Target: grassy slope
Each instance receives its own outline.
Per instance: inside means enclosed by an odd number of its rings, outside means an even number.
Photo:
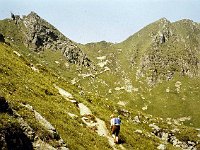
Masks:
[[[24,55],[18,57],[13,53],[13,49],[5,44],[0,44],[1,60],[1,95],[6,97],[6,98],[14,109],[23,117],[42,139],[56,146],[56,142],[52,141],[49,135],[34,118],[32,113],[20,105],[20,103],[26,103],[31,105],[41,114],[56,127],[57,131],[66,142],[71,149],[111,149],[106,139],[98,136],[95,132],[82,125],[80,118],[74,120],[67,115],[67,112],[73,113],[79,115],[78,109],[72,104],[61,97],[53,86],[53,84],[59,85],[63,88],[72,93],[79,102],[83,102],[91,108],[95,115],[106,121],[107,126],[109,126],[109,115],[115,110],[121,111],[119,110],[123,109],[111,101],[106,101],[102,98],[93,94],[89,95],[81,96],[78,94],[77,87],[68,84],[65,80],[60,78],[50,70],[43,66],[38,66],[40,73],[34,72],[30,67],[28,61],[28,57]],[[127,148],[154,149],[160,144],[159,140],[154,137],[148,137],[134,132],[135,130],[140,129],[145,133],[150,133],[151,129],[145,124],[138,125],[133,123],[131,118],[139,114],[137,111],[133,111],[130,107],[129,111],[130,115],[127,117],[122,115],[123,125],[121,133],[121,137],[125,143],[123,144]],[[8,118],[1,114],[1,124],[5,124]],[[17,124],[14,119],[10,118],[11,122],[7,124]],[[54,95],[45,95],[45,90],[47,90]],[[169,144],[168,149],[174,149]]]
[[[20,113],[23,117],[42,137],[42,139],[46,139],[48,142],[48,136],[42,128],[38,128],[41,126],[37,122],[28,111],[20,106],[19,103],[27,103],[31,105],[49,121],[54,125],[62,137],[67,143],[71,149],[92,149],[96,146],[97,149],[104,145],[105,150],[109,148],[106,139],[100,137],[96,134],[90,130],[85,127],[80,125],[81,121],[80,119],[74,120],[70,118],[67,114],[67,112],[73,113],[78,115],[79,113],[77,109],[69,102],[68,102],[61,97],[53,86],[54,83],[58,85],[62,85],[66,89],[71,92],[75,91],[75,87],[68,85],[64,80],[59,80],[57,75],[53,74],[44,68],[41,68],[40,73],[37,73],[31,70],[31,69],[24,60],[24,58],[20,57],[18,58],[13,52],[12,48],[2,44],[0,45],[1,59],[1,95],[6,97],[14,108]],[[54,95],[46,95],[44,90],[47,90]],[[87,143],[83,143],[86,139]],[[90,148],[92,144],[94,147]],[[79,97],[76,99],[80,99]]]
[[[173,23],[165,22],[165,19],[161,19],[156,22],[149,25],[133,35],[123,42],[118,44],[112,45],[100,43],[89,45],[87,44],[81,48],[91,56],[95,55],[95,57],[106,55],[110,63],[107,65],[112,71],[99,75],[96,81],[89,80],[89,85],[87,80],[82,80],[82,86],[92,91],[92,84],[94,91],[98,91],[99,95],[103,95],[110,100],[117,102],[120,100],[124,100],[129,102],[129,107],[135,109],[140,109],[146,105],[149,105],[147,112],[156,116],[176,118],[186,116],[191,116],[192,118],[190,122],[192,126],[198,127],[200,124],[198,117],[200,113],[197,108],[200,106],[199,99],[199,77],[189,78],[188,77],[179,75],[181,64],[178,63],[177,58],[181,58],[186,62],[193,73],[198,74],[194,70],[195,59],[200,57],[198,52],[199,34],[200,31],[193,22],[185,20]],[[157,68],[159,74],[167,74],[167,71],[176,71],[178,72],[171,81],[161,83],[152,88],[147,85],[145,79],[141,78],[136,81],[136,72],[140,65],[142,58],[145,55],[160,56],[149,63],[149,70],[152,68]],[[151,35],[156,35],[161,30],[162,32],[164,23],[172,31],[172,35],[167,42],[159,46],[159,50],[152,49],[152,39]],[[138,92],[129,93],[122,90],[121,92],[113,90],[116,86],[124,86],[124,78],[130,79],[133,87],[138,88]],[[177,93],[175,86],[176,81],[181,81],[181,92]],[[147,71],[147,76],[152,74],[151,71]],[[167,88],[171,89],[169,93],[165,92]],[[112,93],[108,94],[108,89],[112,89]],[[98,60],[94,58],[93,61],[98,63]],[[107,85],[101,83],[102,79]],[[188,34],[190,36],[189,41],[187,38]],[[160,77],[166,80],[165,76]],[[163,62],[168,65],[162,65]],[[167,61],[171,59],[171,63]],[[192,57],[192,60],[187,59]],[[162,62],[158,63],[160,59]]]
[[[122,120],[124,120],[121,134],[121,138],[125,141],[124,146],[129,149],[133,148],[146,149],[154,149],[158,146],[159,140],[154,137],[149,137],[133,132],[137,129],[141,129],[146,133],[150,133],[151,129],[145,124],[141,124],[137,125],[132,122],[132,118],[138,114],[137,110],[141,111],[141,109],[147,101],[152,101],[147,112],[156,116],[173,117],[175,113],[179,118],[179,112],[186,108],[183,106],[189,103],[182,105],[182,102],[179,98],[178,102],[173,100],[178,99],[180,94],[174,94],[174,84],[177,80],[175,79],[169,83],[159,85],[149,93],[149,90],[143,80],[137,82],[134,75],[135,70],[129,66],[130,59],[126,56],[133,56],[132,51],[136,50],[130,46],[131,41],[129,44],[113,45],[103,43],[91,52],[91,47],[84,49],[89,52],[89,56],[95,54],[91,59],[96,62],[96,57],[107,55],[107,58],[112,61],[108,66],[113,70],[117,68],[117,70],[104,73],[96,76],[95,80],[91,78],[83,79],[79,77],[81,80],[77,85],[81,85],[86,95],[81,97],[78,93],[80,88],[70,85],[69,82],[79,73],[74,66],[71,66],[67,69],[64,65],[65,61],[60,53],[58,52],[45,51],[39,55],[35,53],[31,53],[24,48],[25,47],[19,45],[10,47],[3,44],[0,45],[1,51],[1,94],[7,98],[11,104],[39,134],[41,138],[50,142],[48,137],[48,133],[43,129],[39,125],[28,111],[19,105],[19,103],[27,103],[31,105],[49,121],[54,125],[62,137],[67,143],[71,149],[110,149],[109,145],[105,138],[99,136],[93,131],[81,125],[82,123],[80,117],[76,120],[71,119],[65,112],[70,112],[78,115],[79,113],[77,109],[70,103],[65,101],[54,88],[53,85],[55,83],[73,94],[78,101],[83,102],[90,107],[94,114],[107,122],[107,126],[109,127],[109,117],[112,112],[116,110],[119,112],[125,108],[131,113],[128,117],[122,115]],[[194,111],[197,106],[196,102],[199,94],[197,93],[199,84],[196,79],[192,80],[184,78],[185,82],[183,84],[187,102],[191,96],[193,101],[189,102],[190,110],[183,115],[191,114],[195,117],[191,119],[194,125],[199,124],[197,116],[199,116],[199,111]],[[140,90],[138,92],[128,93],[123,90],[121,91],[117,91],[113,90],[117,86],[124,84],[124,80],[121,77],[123,71],[123,78],[127,77],[131,80],[132,84]],[[180,137],[189,136],[190,138],[195,139],[194,129],[192,132],[188,133],[188,127],[184,133],[180,134]],[[30,62],[39,68],[40,73],[33,72],[30,68]],[[124,100],[128,102],[127,107],[121,107],[116,103],[120,100]],[[167,106],[166,108],[172,108],[162,112],[163,106],[160,99],[164,100]],[[17,57],[13,52],[14,49],[24,55],[21,57]],[[164,91],[169,86],[171,91],[168,95]],[[45,89],[54,94],[51,96],[45,94]],[[137,46],[145,51],[145,47],[141,48],[139,38],[138,41]],[[188,88],[186,83],[191,81],[191,88]],[[108,94],[108,88],[112,90],[112,94]],[[179,109],[175,109],[177,104],[182,107]],[[108,85],[98,82],[104,80]],[[170,145],[168,145],[168,149],[175,149]],[[80,73],[86,73],[83,68]],[[173,103],[167,103],[170,99]],[[5,123],[8,119],[2,119]],[[98,53],[95,52],[99,50],[103,50]],[[54,62],[59,60],[60,64]],[[187,89],[192,92],[188,94]],[[192,85],[196,82],[196,87]],[[122,52],[118,50],[122,48]],[[88,94],[91,90],[92,94]],[[141,98],[145,96],[145,100]],[[129,48],[125,49],[127,45]],[[118,82],[120,83],[113,84],[113,83]]]
[[[6,19],[4,20],[0,20],[0,34],[1,32],[4,36],[5,34],[5,38],[11,41],[17,45],[19,45],[17,46],[21,45],[24,40],[23,34],[22,33],[24,30],[25,29],[23,25],[20,22],[20,25],[16,25],[15,22],[10,19]]]
[[[13,53],[13,49],[11,47],[4,44],[0,44],[1,59],[0,57],[1,63],[0,69],[1,73],[0,79],[1,77],[1,95],[5,97],[9,102],[12,107],[21,115],[43,140],[54,144],[52,145],[56,146],[55,142],[51,140],[50,136],[47,131],[41,127],[41,125],[35,120],[34,115],[20,104],[21,103],[29,104],[50,122],[55,126],[58,132],[61,136],[68,144],[69,148],[74,149],[111,149],[106,139],[98,136],[95,132],[89,129],[84,125],[82,125],[80,118],[74,120],[67,115],[67,112],[73,113],[79,115],[78,109],[72,104],[68,102],[61,97],[53,86],[53,84],[59,85],[68,91],[72,93],[79,102],[83,102],[89,106],[94,113],[96,115],[105,121],[109,120],[109,116],[116,108],[120,109],[114,103],[107,101],[106,102],[102,99],[93,95],[89,95],[82,97],[78,94],[77,87],[68,84],[67,81],[58,78],[58,76],[43,66],[39,66],[40,73],[34,72],[30,67],[26,56],[23,55],[20,57]],[[135,133],[131,134],[130,132],[132,132],[138,128],[137,126],[131,123],[124,123],[121,136],[125,142],[125,147],[130,147],[141,148],[141,142],[142,144],[142,149],[153,149],[158,145],[159,141],[153,142],[155,140],[153,136],[152,138],[142,137]],[[1,127],[4,128],[5,122],[9,125],[13,124],[17,126],[18,123],[11,117],[6,117],[4,114],[1,114]],[[53,94],[51,95],[45,94],[45,90]],[[132,117],[138,113],[133,112]],[[106,122],[109,128],[109,121]],[[144,130],[150,131],[147,127],[147,129],[144,128]],[[7,122],[8,118],[11,121]],[[128,118],[122,118],[125,120]]]

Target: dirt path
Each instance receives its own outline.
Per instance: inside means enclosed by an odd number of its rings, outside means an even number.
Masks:
[[[113,138],[109,135],[109,132],[104,121],[100,119],[95,116],[94,115],[96,122],[91,121],[87,121],[89,120],[87,117],[87,115],[92,115],[92,113],[90,109],[82,103],[80,103],[78,104],[80,111],[80,115],[83,116],[82,119],[84,123],[88,126],[93,127],[91,126],[96,126],[97,128],[96,132],[97,132],[99,136],[105,136],[107,138],[110,145],[114,150],[118,150],[117,149],[114,142]]]
[[[107,138],[110,145],[114,150],[117,150],[118,147],[123,150],[125,150],[125,148],[120,143],[117,147],[116,144],[115,145],[114,141],[111,135],[110,135],[108,130],[104,121],[99,118],[98,118],[92,114],[92,112],[87,106],[82,103],[78,103],[78,105],[80,112],[81,117],[82,115],[82,120],[86,125],[90,127],[94,127],[94,125],[97,129],[96,132],[97,132],[99,136],[103,136]],[[68,92],[57,86],[54,87],[57,89],[58,89],[59,93],[67,100],[73,99],[73,95]],[[92,116],[95,118],[92,120],[88,117]]]

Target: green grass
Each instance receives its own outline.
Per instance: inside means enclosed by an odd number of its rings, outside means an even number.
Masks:
[[[109,116],[114,112],[122,116],[122,127],[120,137],[124,142],[123,145],[128,149],[155,149],[162,142],[154,136],[148,136],[152,131],[147,124],[156,122],[160,126],[169,130],[174,128],[166,123],[166,118],[177,118],[191,116],[191,120],[186,122],[180,126],[180,132],[175,134],[178,138],[184,141],[186,138],[191,140],[198,141],[197,136],[197,132],[194,127],[199,127],[200,123],[199,119],[200,113],[198,110],[200,105],[199,84],[199,76],[189,77],[181,74],[181,64],[177,58],[180,58],[186,62],[192,74],[198,75],[195,67],[195,63],[199,56],[195,48],[199,43],[198,38],[199,29],[195,29],[195,34],[191,34],[191,40],[185,43],[194,51],[185,48],[184,42],[176,42],[177,36],[182,35],[184,38],[193,31],[187,27],[189,23],[185,24],[186,28],[176,23],[167,24],[167,27],[173,31],[173,35],[165,44],[159,45],[157,50],[153,47],[151,34],[156,35],[158,31],[162,29],[163,24],[160,20],[155,23],[151,24],[121,43],[116,44],[108,43],[104,41],[97,43],[92,43],[78,46],[89,56],[95,66],[95,70],[70,64],[69,67],[65,67],[66,60],[60,51],[45,50],[39,53],[29,51],[23,44],[23,36],[20,32],[20,27],[15,25],[12,21],[8,20],[0,21],[0,32],[7,36],[13,37],[14,41],[6,39],[10,46],[4,44],[0,44],[0,94],[6,98],[10,104],[28,123],[43,140],[55,146],[57,145],[56,141],[50,138],[49,134],[37,121],[34,117],[34,114],[19,104],[22,103],[29,104],[50,122],[56,129],[67,144],[70,149],[111,149],[106,138],[98,136],[96,132],[87,127],[82,123],[78,108],[74,105],[63,98],[54,87],[55,84],[73,94],[76,100],[85,104],[91,109],[94,115],[105,121],[109,129]],[[100,74],[103,69],[97,66],[99,62],[96,57],[105,56],[109,61],[107,65],[111,70]],[[148,121],[148,123],[135,124],[132,119],[139,114],[143,115],[142,119],[145,121],[145,117],[149,114],[153,115],[154,122]],[[11,123],[17,126],[17,120],[11,116],[4,114],[0,114],[1,119],[0,126],[1,130],[6,125],[6,121],[10,119]],[[139,90],[130,93],[124,90],[116,91],[115,88],[125,86],[125,79],[129,80],[133,87]],[[152,70],[157,68],[157,76],[153,77],[162,81],[154,86],[149,86],[146,79],[154,75]],[[145,61],[145,56],[156,57],[145,66],[141,63]],[[89,72],[95,74],[95,78],[89,77],[83,78],[78,74],[84,74]],[[174,72],[172,80],[166,82],[166,75],[170,71]],[[139,68],[144,73],[144,77],[137,78],[136,73]],[[178,94],[175,85],[179,80],[182,84]],[[71,119],[67,112],[80,116],[76,119]],[[120,106],[116,103],[123,101],[127,102],[127,106]],[[179,148],[174,148],[171,144],[167,144],[167,149],[173,150]],[[32,63],[40,72],[34,72],[31,68]],[[79,81],[74,85],[70,84],[75,77]],[[14,50],[23,55],[19,57],[13,53]],[[133,132],[138,129],[143,130],[142,134]],[[148,109],[143,111],[141,108],[148,104]],[[123,114],[124,109],[129,111],[127,116]],[[164,121],[155,118],[164,118]],[[165,92],[168,87],[170,92]],[[85,93],[80,96],[79,92]],[[21,26],[22,31],[24,26]],[[108,92],[111,88],[111,93]]]
[[[34,117],[34,114],[22,106],[20,103],[29,104],[50,122],[56,129],[67,144],[70,149],[111,149],[106,138],[98,136],[97,133],[83,125],[79,115],[79,110],[71,103],[62,98],[53,86],[54,83],[71,92],[78,101],[83,103],[90,107],[94,114],[95,115],[105,121],[109,129],[109,116],[113,111],[122,109],[113,101],[105,100],[97,95],[93,95],[93,94],[81,96],[78,94],[77,87],[72,86],[62,80],[57,78],[56,74],[50,73],[48,69],[41,69],[39,73],[32,71],[25,61],[28,58],[24,56],[18,57],[14,54],[12,49],[4,44],[0,44],[1,60],[1,83],[1,95],[5,97],[9,102],[11,107],[19,113],[23,118],[34,130],[40,138],[54,146],[57,145],[56,141],[52,139],[50,135],[39,123]],[[150,138],[133,133],[133,131],[142,127],[126,122],[127,118],[122,116],[123,123],[120,136],[125,142],[123,145],[127,148],[132,148],[153,149],[158,146],[159,141],[154,138],[155,137]],[[13,118],[9,116],[1,115],[1,120],[5,123],[7,119],[13,121],[17,126],[17,121]],[[79,116],[77,119],[73,119],[68,116],[67,112],[73,113]],[[137,113],[130,109],[130,111],[134,117]],[[51,95],[46,94],[44,90],[48,90]],[[1,123],[1,127],[3,128],[5,124]],[[148,130],[145,132],[151,132],[144,127],[144,130]],[[143,146],[141,148],[141,142]]]
[[[200,123],[198,118],[199,112],[197,107],[199,107],[199,96],[198,92],[199,78],[199,68],[196,66],[199,59],[198,44],[200,43],[199,38],[199,26],[195,25],[190,21],[180,21],[173,23],[167,22],[165,24],[163,18],[145,27],[121,43],[109,45],[104,42],[82,45],[83,50],[90,56],[107,56],[107,58],[110,62],[107,66],[112,70],[100,75],[93,81],[84,79],[79,83],[85,90],[89,90],[93,92],[98,91],[99,94],[115,102],[122,100],[128,101],[128,107],[141,110],[145,103],[149,105],[147,112],[156,116],[163,117],[174,117],[176,118],[186,116],[190,116],[193,118],[186,124],[191,126],[198,127]],[[166,42],[155,47],[151,36],[156,36],[159,31],[164,32],[164,24],[170,33],[170,37]],[[124,78],[130,79],[132,85],[140,91],[129,93],[123,90],[121,91],[117,91],[113,90],[117,86],[124,86]],[[176,93],[175,82],[180,80],[182,84],[180,93]],[[153,83],[158,84],[150,88],[147,83],[147,77],[153,78]],[[136,80],[136,73],[138,69],[145,75]],[[166,81],[170,71],[172,74],[172,81]],[[112,93],[113,94],[108,94],[108,89],[112,89]],[[100,81],[104,81],[108,85],[101,84]],[[168,94],[166,91],[169,86],[170,91]],[[94,64],[99,62],[94,58]],[[146,57],[151,59],[147,62]],[[190,39],[186,39],[188,35]],[[97,87],[95,91],[93,87]],[[141,98],[145,96],[145,100]],[[120,48],[121,52],[118,52]],[[146,62],[146,65],[142,64]]]
[[[79,114],[78,109],[72,104],[68,102],[59,95],[57,90],[54,88],[53,83],[59,84],[59,82],[63,82],[62,80],[58,81],[56,77],[52,76],[46,72],[44,73],[38,73],[31,70],[29,66],[27,66],[21,58],[17,58],[10,47],[0,44],[1,56],[1,83],[1,95],[5,97],[11,104],[14,108],[18,106],[18,112],[30,125],[41,137],[42,139],[46,139],[48,142],[48,135],[44,129],[39,127],[41,126],[38,123],[30,113],[19,105],[21,103],[25,103],[29,104],[50,122],[55,126],[58,132],[61,136],[67,143],[71,149],[94,149],[95,146],[97,149],[104,146],[104,149],[110,149],[106,139],[102,137],[100,137],[95,133],[91,131],[87,127],[79,125],[81,123],[80,119],[74,120],[69,117],[67,113],[68,112]],[[64,83],[69,92],[75,90],[75,88]],[[46,89],[53,94],[51,95],[46,95],[45,92]],[[89,141],[86,143],[82,141]],[[92,144],[94,147],[90,148]]]

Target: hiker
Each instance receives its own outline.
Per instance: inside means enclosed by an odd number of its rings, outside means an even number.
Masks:
[[[119,137],[118,136],[120,131],[120,127],[121,121],[119,117],[120,116],[116,117],[112,114],[110,117],[111,117],[110,123],[111,125],[111,129],[112,135],[114,139],[115,144],[116,143],[119,143]]]

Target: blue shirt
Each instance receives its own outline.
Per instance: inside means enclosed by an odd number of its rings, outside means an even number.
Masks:
[[[121,123],[121,122],[120,118],[112,118],[111,121],[111,126],[114,125],[120,125]]]

